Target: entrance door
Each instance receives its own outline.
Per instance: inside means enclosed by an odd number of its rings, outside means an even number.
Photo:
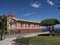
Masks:
[[[10,34],[14,34],[14,31],[12,30],[11,29]]]

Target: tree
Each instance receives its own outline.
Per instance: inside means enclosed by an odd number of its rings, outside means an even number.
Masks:
[[[0,28],[1,38],[2,40],[2,35],[6,33],[7,31],[7,16],[3,15],[4,16],[0,16]]]
[[[1,41],[2,39],[2,17],[0,15],[0,29]]]
[[[3,15],[2,18],[2,24],[3,28],[2,26],[3,32],[4,33],[8,32],[7,31],[7,16]]]
[[[50,18],[52,19],[45,19],[41,21],[40,25],[42,26],[46,26],[48,30],[50,33],[50,35],[52,35],[52,31],[54,31],[54,26],[55,24],[59,24],[60,22],[56,19]],[[52,28],[52,29],[51,30],[51,28]]]

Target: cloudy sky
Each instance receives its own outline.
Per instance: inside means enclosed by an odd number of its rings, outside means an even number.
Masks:
[[[60,10],[57,9],[58,6],[56,5],[58,2],[58,0],[0,0],[0,15],[3,15],[4,14],[8,16],[9,12],[12,12],[13,13],[15,17],[27,20],[31,20],[40,22],[42,20],[48,18],[55,18],[59,20],[60,20]]]

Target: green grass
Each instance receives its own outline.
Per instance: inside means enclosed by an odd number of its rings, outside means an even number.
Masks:
[[[29,43],[32,45],[60,45],[60,36],[36,36],[34,37],[30,37],[29,39]]]
[[[23,45],[23,43],[27,43],[27,45],[29,44],[32,45],[60,45],[60,36],[35,36],[33,37],[29,37],[25,38],[25,37],[18,39],[14,40],[18,43],[17,44],[21,42]]]

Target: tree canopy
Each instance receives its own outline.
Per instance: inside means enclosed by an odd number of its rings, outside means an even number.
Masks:
[[[49,19],[45,19],[41,21],[40,25],[42,26],[46,26],[48,31],[50,32],[50,34],[51,36],[54,31],[55,33],[54,26],[52,25],[59,24],[60,22],[56,19],[51,19],[53,18]],[[52,28],[52,29],[51,30],[51,28]]]
[[[49,26],[53,25],[58,24],[60,23],[57,19],[51,19],[53,18],[49,19],[45,19],[40,22],[40,25],[43,26]]]

